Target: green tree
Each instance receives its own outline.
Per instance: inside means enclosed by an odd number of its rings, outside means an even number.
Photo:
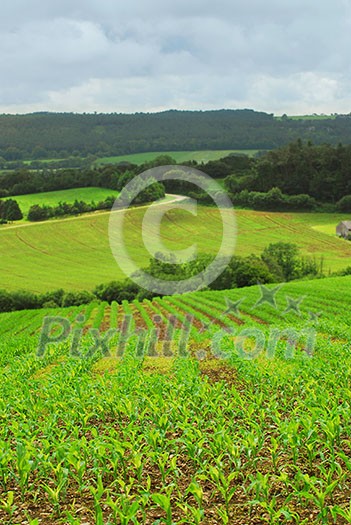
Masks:
[[[28,214],[28,220],[31,221],[37,221],[46,220],[48,217],[48,210],[44,207],[42,207],[38,205],[34,205],[30,207]]]
[[[343,197],[337,202],[336,207],[338,211],[342,212],[351,213],[351,195],[346,195]]]
[[[262,259],[272,271],[278,267],[280,268],[284,279],[288,281],[298,277],[300,268],[299,251],[297,246],[291,243],[278,242],[269,245],[262,253]]]
[[[0,201],[0,218],[8,221],[12,221],[21,220],[23,217],[23,215],[18,204],[16,200],[12,199],[9,199],[4,201]]]

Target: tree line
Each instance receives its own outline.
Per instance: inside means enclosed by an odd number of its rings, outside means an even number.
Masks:
[[[49,159],[33,160],[30,161],[26,160],[19,160],[7,161],[2,157],[0,157],[0,170],[6,171],[10,170],[29,169],[34,171],[36,170],[45,169],[47,166],[51,169],[58,169],[77,168],[90,167],[98,158],[92,155],[88,155],[88,157],[84,158],[71,156],[65,159]]]
[[[101,187],[114,190],[118,189],[120,185],[118,181],[125,170],[121,168],[113,166],[105,166],[105,167],[93,169],[88,168],[76,169],[72,168],[59,170],[49,169],[40,170],[33,172],[27,169],[22,169],[9,172],[0,173],[0,197],[5,197],[19,195],[63,190],[76,188],[91,187]]]
[[[67,216],[72,216],[99,210],[111,209],[115,200],[115,196],[111,196],[97,203],[93,201],[89,203],[82,201],[76,200],[72,203],[60,202],[57,206],[37,205],[33,205],[29,208],[27,219],[34,222],[47,220],[51,218],[57,218]]]
[[[28,159],[36,161],[43,159],[66,159],[70,156],[84,158],[91,154],[99,157],[151,151],[178,151],[236,149],[256,149],[261,150],[274,149],[297,139],[312,140],[317,144],[330,143],[336,145],[340,142],[351,143],[351,115],[337,115],[333,118],[296,120],[286,117],[277,119],[271,114],[249,110],[183,111],[173,111],[159,113],[111,114],[38,113],[23,115],[0,115],[0,163],[17,161]]]

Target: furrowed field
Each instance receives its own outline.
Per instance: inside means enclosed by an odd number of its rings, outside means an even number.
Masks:
[[[0,227],[1,261],[0,288],[15,290],[22,288],[37,292],[63,288],[67,290],[91,290],[98,284],[125,278],[111,254],[108,239],[109,212],[99,212],[71,219],[55,220],[40,224],[7,225]],[[260,252],[270,243],[281,241],[295,243],[300,247],[302,254],[324,259],[324,272],[333,271],[349,266],[351,254],[351,244],[335,237],[335,225],[346,217],[337,214],[256,212],[247,210],[237,210],[238,233],[236,254],[247,255]],[[189,238],[192,244],[198,243],[199,252],[217,253],[222,225],[218,210],[214,208],[199,206],[197,217],[183,210],[174,209],[166,213],[161,226],[161,237],[165,245],[173,250],[189,248]],[[141,236],[145,207],[128,211],[126,221],[127,229],[126,244],[135,262],[141,267],[147,266],[150,257],[143,244]]]
[[[149,301],[107,305],[102,303],[67,309],[17,312],[0,315],[1,414],[0,441],[0,521],[9,524],[181,524],[273,524],[350,523],[351,465],[351,378],[350,327],[345,307],[351,300],[351,277],[285,284],[266,302],[267,290],[258,287],[216,292],[201,292]],[[64,341],[50,345],[37,357],[40,330],[45,314],[70,319],[74,332]],[[98,335],[90,329],[100,330],[100,347],[94,348]],[[59,327],[50,335],[59,335]]]

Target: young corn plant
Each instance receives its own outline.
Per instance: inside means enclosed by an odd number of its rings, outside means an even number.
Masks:
[[[173,518],[171,496],[173,488],[171,485],[168,489],[166,494],[158,493],[152,494],[151,498],[153,502],[165,512],[166,516],[165,518],[161,517],[160,519],[160,523],[164,523],[167,525],[173,525]]]
[[[233,483],[238,476],[238,472],[232,472],[226,476],[223,471],[216,467],[210,466],[209,471],[209,477],[216,490],[218,490],[222,497],[224,501],[226,513],[229,515],[229,509],[230,503],[234,496],[237,490],[237,486],[233,485]],[[200,479],[203,479],[202,475]]]
[[[53,486],[44,483],[42,486],[54,508],[54,510],[58,515],[60,512],[60,501],[62,497],[65,494],[68,482],[68,476],[69,472],[68,469],[62,467],[62,465],[58,465],[54,470],[55,475],[56,479]]]
[[[308,491],[304,490],[298,495],[307,499],[305,500],[312,501],[315,505],[319,509],[318,518],[323,525],[327,525],[329,523],[329,519],[330,509],[326,503],[326,499],[331,495],[338,484],[340,480],[335,480],[327,485],[320,480],[318,480],[315,478],[311,478],[306,475],[304,477],[309,489]]]
[[[31,473],[33,468],[34,462],[31,458],[30,454],[23,443],[17,443],[16,452],[16,458],[17,462],[16,464],[18,476],[18,479],[22,497],[23,498],[28,487],[30,473]]]
[[[339,516],[344,519],[347,523],[351,523],[351,500],[348,505],[340,506],[341,505],[336,505],[331,508],[331,513],[333,517],[334,521],[334,524],[337,520],[338,515]]]
[[[296,523],[298,519],[298,515],[286,508],[277,508],[277,497],[272,497],[271,501],[260,501],[259,505],[262,509],[266,511],[267,516],[262,516],[261,519],[265,521],[270,525],[277,525],[282,523],[282,518],[287,521],[295,520]]]
[[[84,489],[84,476],[86,472],[87,467],[86,460],[82,459],[78,451],[74,452],[74,453],[67,457],[67,461],[72,468],[71,473],[76,480],[78,484],[79,490],[81,493]],[[75,472],[75,474],[72,473]]]
[[[103,485],[102,479],[100,475],[98,475],[95,486],[91,485],[89,487],[90,492],[93,496],[94,501],[95,519],[95,525],[104,525],[103,518],[101,503],[102,498],[105,492],[105,489]]]
[[[9,517],[11,521],[13,516],[17,508],[17,505],[15,505],[14,500],[14,493],[13,491],[9,491],[6,496],[6,498],[2,498],[0,501],[0,509],[5,511]]]
[[[251,483],[249,487],[249,491],[255,491],[255,499],[250,503],[255,504],[260,503],[263,501],[267,502],[269,498],[270,484],[270,478],[269,474],[263,474],[257,471],[257,475],[249,474],[249,478],[251,478]]]
[[[115,502],[109,497],[106,503],[111,509],[113,513],[114,519],[117,520],[120,525],[138,524],[139,522],[137,518],[138,513],[140,509],[140,505],[139,501],[133,501],[131,497],[128,497],[122,494]]]
[[[177,475],[177,460],[176,456],[170,457],[170,452],[164,452],[157,455],[157,462],[161,475],[162,483],[164,484],[166,483],[166,479],[169,474]]]

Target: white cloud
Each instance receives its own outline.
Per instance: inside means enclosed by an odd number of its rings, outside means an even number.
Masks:
[[[351,8],[349,0],[322,0],[316,7],[315,0],[225,0],[215,3],[205,0],[151,0],[144,2],[133,0],[123,4],[112,0],[41,1],[37,0],[14,0],[3,8],[0,24],[0,112],[15,112],[41,110],[64,111],[148,111],[170,108],[198,108],[249,107],[282,113],[350,111],[348,94],[351,86],[348,51],[351,43]]]

